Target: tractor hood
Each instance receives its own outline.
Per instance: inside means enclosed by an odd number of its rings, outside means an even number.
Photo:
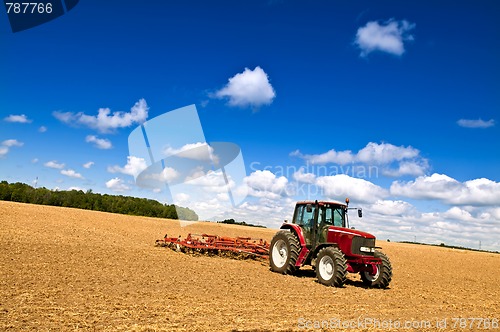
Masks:
[[[330,226],[328,230],[330,232],[336,232],[354,236],[360,236],[369,239],[375,239],[375,236],[369,233],[353,229],[346,228],[342,227]]]

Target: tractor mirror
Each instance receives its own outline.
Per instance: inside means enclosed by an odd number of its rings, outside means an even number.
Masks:
[[[362,210],[360,207],[358,210],[358,217],[361,218],[362,218]]]
[[[312,207],[309,203],[306,207],[306,209],[307,213],[311,213],[312,211]]]

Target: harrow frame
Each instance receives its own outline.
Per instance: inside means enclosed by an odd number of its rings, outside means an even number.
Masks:
[[[262,239],[246,237],[229,237],[206,234],[193,234],[189,233],[185,240],[180,237],[168,237],[168,234],[165,234],[164,239],[156,240],[156,245],[162,247],[167,247],[180,252],[195,254],[205,254],[215,256],[221,256],[234,258],[253,259],[268,259],[269,251],[269,243]]]

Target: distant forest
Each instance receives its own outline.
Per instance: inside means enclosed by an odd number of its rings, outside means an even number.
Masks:
[[[233,219],[226,219],[222,221],[217,221],[217,223],[232,224],[246,226],[255,227],[266,228],[265,226],[261,225],[259,225],[249,224],[244,221],[240,222],[238,222]]]
[[[86,192],[76,190],[66,191],[50,190],[46,188],[34,188],[24,183],[9,183],[3,180],[0,184],[0,200],[53,206],[68,207],[91,210],[131,215],[173,219],[192,220],[198,220],[198,216],[192,209],[172,205],[162,204],[155,200],[125,196],[112,195],[93,193],[91,189]]]

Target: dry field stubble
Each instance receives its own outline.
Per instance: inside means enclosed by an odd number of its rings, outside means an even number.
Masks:
[[[154,241],[167,233],[173,236],[204,232],[230,236],[245,235],[270,240],[275,230],[209,223],[198,223],[181,228],[177,221],[119,215],[73,209],[0,202],[0,330],[64,330],[119,331],[225,331],[298,330],[322,321],[348,323],[375,319],[370,323],[345,330],[375,330],[410,322],[421,330],[434,329],[437,321],[446,319],[447,329],[453,329],[453,317],[500,319],[500,255],[407,244],[379,242],[392,261],[394,276],[389,290],[365,289],[356,275],[351,275],[345,288],[328,288],[317,283],[310,270],[305,270],[298,276],[285,276],[270,272],[266,262],[235,260],[217,257],[191,256],[154,246]]]

